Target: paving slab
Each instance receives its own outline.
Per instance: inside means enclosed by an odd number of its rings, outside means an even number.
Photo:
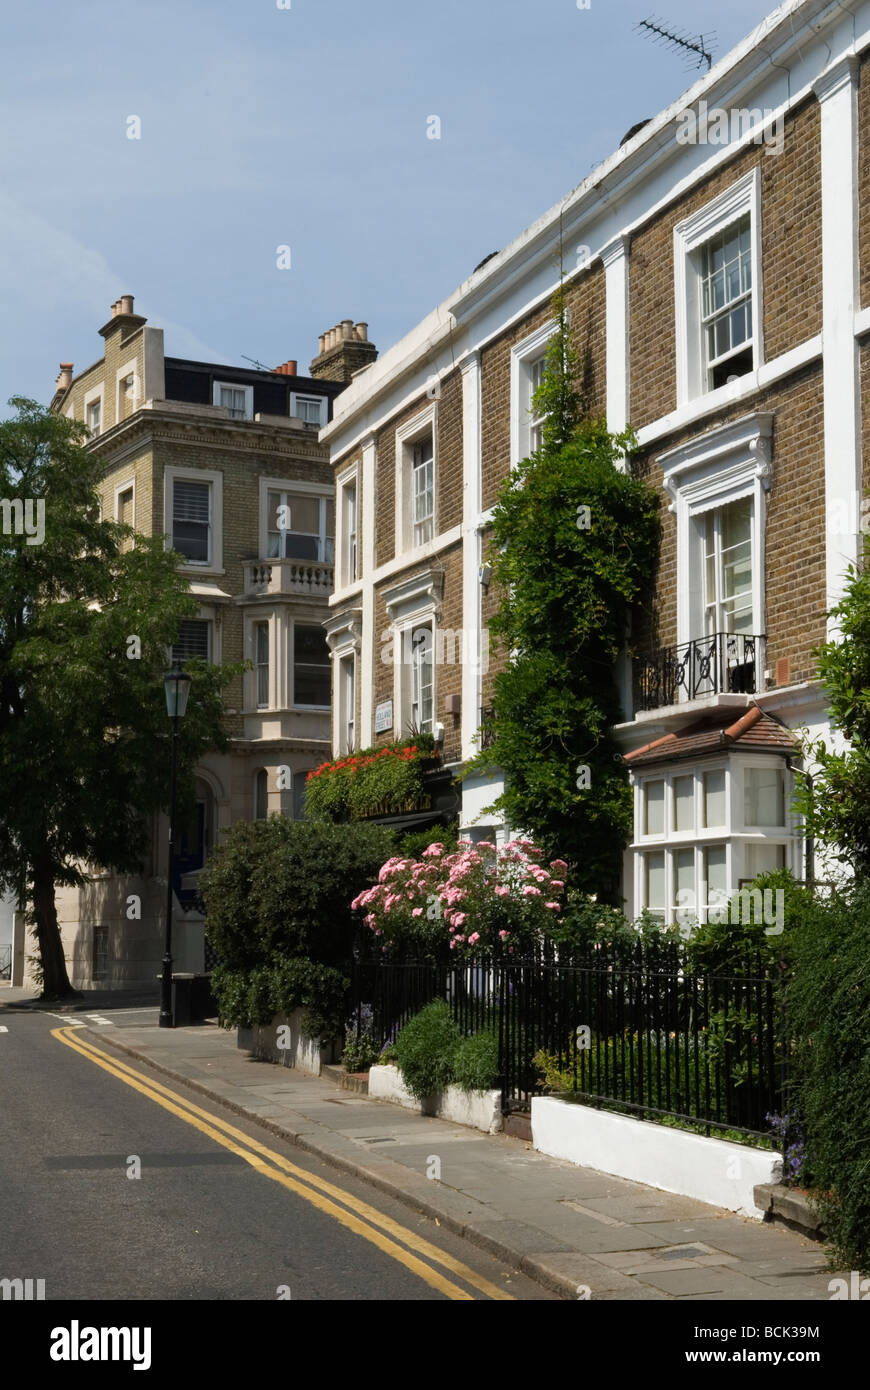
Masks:
[[[97,1044],[141,1060],[334,1165],[338,1170],[355,1174],[569,1299],[578,1299],[578,1288],[590,1288],[592,1300],[758,1300],[830,1299],[828,1272],[821,1247],[794,1231],[752,1221],[686,1198],[536,1153],[526,1141],[501,1134],[492,1136],[338,1088],[334,1078],[319,1078],[251,1058],[237,1049],[235,1035],[212,1026],[162,1030],[154,1024],[120,1027],[88,1026]],[[441,1158],[441,1180],[430,1180],[426,1172],[431,1155]]]

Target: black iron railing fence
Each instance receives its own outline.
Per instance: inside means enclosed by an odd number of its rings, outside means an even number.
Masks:
[[[608,1106],[641,1116],[672,1117],[701,1124],[710,1133],[732,1130],[758,1136],[770,1134],[768,1115],[782,1113],[781,1095],[786,1076],[775,982],[757,957],[746,956],[737,970],[715,976],[692,973],[683,944],[639,944],[633,949],[590,948],[582,951],[554,948],[526,960],[505,956],[438,965],[424,962],[364,959],[355,961],[352,986],[357,1019],[364,1015],[378,1046],[394,1040],[401,1027],[431,999],[446,998],[463,1034],[487,1028],[497,1033],[503,1110],[526,1107],[532,1095],[544,1090],[539,1054],[547,1054],[550,1086],[591,1104]]]
[[[674,647],[663,647],[653,654],[635,662],[636,707],[641,710],[650,710],[719,693],[753,694],[763,689],[764,635],[718,633]]]
[[[0,979],[11,979],[12,950],[12,945],[0,946]]]

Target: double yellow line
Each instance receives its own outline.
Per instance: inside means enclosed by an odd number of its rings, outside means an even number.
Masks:
[[[451,1273],[491,1300],[513,1300],[513,1296],[399,1223],[339,1187],[295,1165],[218,1116],[203,1109],[80,1037],[82,1026],[52,1029],[52,1036],[239,1157],[264,1176],[277,1182],[372,1244],[421,1278],[424,1282],[452,1301],[473,1301],[474,1295],[443,1275],[434,1265]]]

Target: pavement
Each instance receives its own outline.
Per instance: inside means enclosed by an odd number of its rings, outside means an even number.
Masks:
[[[85,1009],[75,1002],[77,1021],[112,1049],[140,1060],[339,1169],[365,1181],[565,1298],[598,1300],[779,1301],[830,1300],[829,1282],[835,1275],[820,1244],[789,1229],[740,1217],[699,1202],[538,1154],[526,1142],[503,1135],[488,1135],[339,1088],[333,1081],[254,1059],[237,1048],[235,1031],[223,1031],[215,1023],[181,1029],[158,1029],[156,1008],[124,1006],[116,1011],[89,993]],[[0,1012],[28,1007],[25,992],[18,999],[0,990]]]

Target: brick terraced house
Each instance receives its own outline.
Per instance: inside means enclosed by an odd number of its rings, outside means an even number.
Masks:
[[[827,616],[860,549],[866,425],[860,407],[870,372],[870,1],[788,0],[670,107],[631,130],[619,149],[564,199],[474,273],[406,337],[352,379],[321,437],[329,444],[336,485],[337,568],[327,627],[333,662],[333,752],[380,743],[414,728],[443,726],[444,758],[456,768],[486,740],[497,660],[486,661],[486,630],[496,601],[484,564],[489,520],[499,485],[536,444],[539,425],[529,407],[550,334],[560,234],[566,260],[570,322],[589,402],[615,433],[631,423],[640,444],[629,465],[659,490],[664,538],[654,597],[619,673],[625,717],[616,730],[634,784],[635,828],[625,859],[624,898],[630,915],[646,908],[671,921],[687,902],[703,911],[706,893],[731,892],[760,871],[786,864],[802,876],[807,852],[790,806],[797,731],[831,732],[811,653],[831,629]],[[461,827],[475,837],[510,833],[486,808],[502,785],[495,771],[463,783]]]
[[[198,614],[183,623],[175,656],[254,664],[227,692],[226,725],[232,741],[228,752],[208,755],[197,770],[197,806],[191,825],[180,828],[175,870],[176,910],[173,937],[176,970],[202,971],[204,962],[203,922],[193,905],[198,873],[221,831],[238,819],[302,815],[306,773],[330,753],[330,660],[323,629],[334,572],[333,476],[318,434],[353,371],[376,355],[364,324],[343,324],[312,364],[310,377],[299,376],[292,360],[269,372],[164,357],[163,332],[135,313],[132,296],[121,296],[100,332],[106,347],[99,360],[74,376],[72,363],[62,364],[52,408],[88,424],[91,449],[103,460],[102,513],[131,524],[142,534],[161,534],[184,558],[182,569],[199,604]],[[167,865],[165,817],[160,820],[139,879],[95,872],[85,888],[58,891],[58,909],[70,977],[76,987],[152,987],[161,959]],[[130,893],[141,900],[141,919],[130,919],[125,907]]]

